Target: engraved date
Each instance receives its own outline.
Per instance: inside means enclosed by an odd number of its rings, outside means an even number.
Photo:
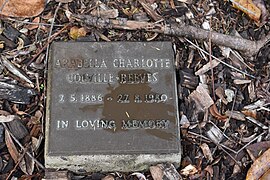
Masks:
[[[91,103],[102,102],[103,100],[103,95],[101,94],[86,94],[88,93],[78,94],[74,93],[73,94],[65,95],[63,94],[59,94],[58,98],[58,102],[61,103],[69,102],[70,103]]]
[[[143,95],[135,94],[133,98],[134,99],[132,99],[129,94],[119,94],[117,98],[117,102],[120,103],[129,103],[133,100],[133,102],[138,103],[164,103],[168,100],[168,96],[165,94],[150,93],[148,94]]]

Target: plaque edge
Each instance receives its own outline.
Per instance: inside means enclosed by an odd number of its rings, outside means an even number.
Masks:
[[[69,158],[73,157],[72,155],[66,155],[62,156],[56,155],[51,155],[49,152],[49,145],[50,129],[51,111],[50,113],[51,102],[52,80],[51,80],[53,73],[52,74],[53,66],[53,52],[57,44],[63,44],[70,43],[74,44],[79,42],[77,42],[70,41],[66,42],[53,42],[50,47],[50,53],[48,63],[47,89],[46,98],[46,114],[45,121],[46,119],[45,126],[45,152],[44,154],[45,158],[45,162],[46,166],[49,159],[57,159],[62,157]],[[173,83],[175,83],[174,92],[175,99],[174,102],[176,109],[176,116],[175,114],[177,136],[178,140],[176,144],[177,144],[177,149],[172,149],[176,152],[171,152],[162,154],[162,156],[167,156],[176,155],[180,157],[181,160],[181,142],[179,120],[179,112],[177,108],[178,107],[177,88],[177,84],[175,66],[175,52],[173,48],[173,43],[170,41],[156,41],[146,42],[126,41],[129,43],[138,43],[145,44],[150,43],[148,44],[155,43],[161,43],[163,47],[164,46],[166,45],[170,46],[170,50],[173,54],[171,55],[172,61],[172,70],[174,71],[173,76]],[[78,155],[74,155],[74,157],[82,157],[99,156],[105,157],[108,156],[157,156],[156,154],[150,153],[134,154],[132,155],[127,153],[122,155],[115,153],[117,154],[108,154],[104,155],[102,154],[84,155],[82,156]],[[94,43],[92,44],[99,43],[109,43],[107,42],[80,42],[81,43]],[[123,41],[119,42],[108,42],[117,44],[119,43],[123,43]],[[52,166],[48,164],[48,168]],[[165,160],[166,162],[166,157]]]
[[[68,169],[75,172],[79,172],[83,171],[90,172],[105,172],[118,171],[123,172],[138,171],[147,170],[150,166],[161,163],[170,163],[175,164],[179,166],[181,162],[181,151],[177,153],[163,154],[157,154],[123,155],[97,155],[63,156],[56,156],[58,157],[49,156],[47,157],[49,161],[45,162],[45,167],[55,169]]]

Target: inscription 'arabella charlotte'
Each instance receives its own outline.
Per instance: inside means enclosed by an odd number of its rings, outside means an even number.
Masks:
[[[170,65],[171,61],[170,59],[116,59],[109,61],[111,62],[106,62],[104,59],[57,59],[55,63],[56,68],[57,67],[64,68],[72,69],[70,68],[108,68],[107,64],[109,63],[110,65],[109,67],[118,68],[166,68],[170,68],[171,64]]]
[[[81,167],[88,170],[97,170],[98,165],[94,162],[101,162],[98,158],[116,157],[113,161],[118,165],[112,168],[113,164],[108,158],[107,163],[100,166],[104,170],[116,170],[120,170],[117,166],[133,157],[130,166],[123,164],[122,168],[133,169],[140,169],[140,166],[145,167],[144,163],[135,164],[134,158],[140,158],[144,159],[145,164],[159,162],[163,159],[167,161],[176,162],[175,157],[180,157],[180,141],[176,92],[176,81],[174,67],[174,57],[171,42],[120,42],[73,43],[52,43],[50,55],[48,85],[46,137],[46,147],[45,158],[47,167],[56,168],[65,168],[77,170]],[[153,158],[160,153],[160,159]],[[65,162],[62,158],[71,160]],[[141,158],[146,156],[151,158]]]

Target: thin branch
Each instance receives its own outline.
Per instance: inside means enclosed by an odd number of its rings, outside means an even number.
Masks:
[[[39,23],[33,22],[23,21],[16,19],[11,18],[7,18],[7,20],[14,22],[25,24],[34,25],[50,26],[51,26],[51,24],[45,23]],[[62,27],[65,25],[55,24],[53,25],[56,27]]]
[[[28,67],[41,53],[42,53],[53,40],[60,34],[65,30],[67,29],[70,24],[65,25],[64,27],[54,34],[49,38],[47,44],[46,42],[45,46],[43,46],[40,50],[27,64]]]
[[[19,141],[13,134],[12,131],[11,133],[9,129],[8,129],[6,124],[2,122],[2,124],[4,127],[9,133],[14,140],[19,146],[21,149],[24,149],[24,147]],[[29,157],[33,159],[34,162],[35,160],[35,162],[40,168],[45,169],[45,168],[35,157],[34,158],[32,154],[27,151],[26,152],[26,153]]]
[[[24,157],[29,147],[29,143],[24,149],[23,147],[23,152],[20,156],[18,160],[18,161],[14,167],[10,172],[6,179],[7,180],[9,180],[11,176],[16,170],[19,165]]]
[[[211,54],[212,58],[213,58],[223,64],[227,66],[228,67],[232,68],[232,69],[241,73],[252,78],[256,79],[256,77],[245,72],[241,70],[240,70],[233,66],[227,63],[212,55]],[[192,45],[206,54],[209,55],[209,53],[204,50],[192,42],[186,38],[185,39],[186,41]]]
[[[216,101],[215,90],[214,74],[213,68],[212,55],[212,41],[211,36],[212,32],[211,28],[212,20],[210,17],[210,24],[209,39],[209,58],[211,69],[212,88],[213,100]]]
[[[115,19],[106,19],[93,16],[89,15],[77,15],[73,14],[72,17],[75,19],[88,26],[93,26],[98,28],[113,29],[136,30],[144,30],[150,32],[154,32],[161,33],[172,36],[178,36],[195,39],[206,41],[210,38],[210,31],[206,30],[189,25],[182,22],[180,23],[176,23],[168,25],[159,23],[152,23],[129,20],[123,18]],[[232,48],[241,51],[247,55],[252,56],[258,53],[259,49],[264,46],[266,42],[270,40],[270,33],[263,39],[259,41],[253,41],[245,39],[240,37],[222,34],[216,32],[212,32],[211,35],[212,42],[215,44]]]
[[[51,38],[54,25],[55,20],[60,7],[62,3],[60,2],[59,2],[54,14],[53,19],[51,23],[51,25],[48,37],[49,37],[48,40],[48,44],[50,40],[50,38]],[[47,64],[49,53],[49,44],[46,49],[46,51],[45,64]]]

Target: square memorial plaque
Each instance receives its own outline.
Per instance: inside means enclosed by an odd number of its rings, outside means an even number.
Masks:
[[[164,162],[179,163],[181,158],[180,147],[180,138],[176,83],[174,64],[174,54],[171,42],[54,42],[51,47],[48,74],[47,108],[46,125],[45,162],[47,168],[65,168],[76,171],[80,170],[93,171],[131,171],[144,169],[153,164]]]

